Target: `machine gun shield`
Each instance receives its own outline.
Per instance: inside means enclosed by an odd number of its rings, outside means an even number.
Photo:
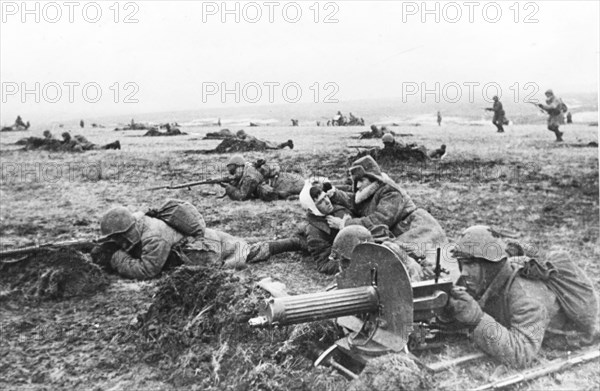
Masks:
[[[413,326],[413,292],[408,272],[399,258],[387,247],[372,243],[364,243],[357,246],[353,251],[351,264],[339,275],[337,283],[339,289],[367,286],[376,286],[379,297],[379,308],[376,319],[377,328],[372,336],[372,340],[394,351],[400,351],[405,347]],[[352,316],[338,318],[338,324],[357,332],[356,327],[363,322],[356,322],[357,318]]]

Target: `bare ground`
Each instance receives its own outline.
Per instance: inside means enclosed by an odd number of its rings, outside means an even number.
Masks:
[[[339,331],[329,322],[264,331],[246,329],[244,319],[233,315],[250,311],[261,295],[251,284],[266,275],[282,280],[292,294],[322,290],[332,279],[316,273],[309,259],[294,253],[222,277],[232,284],[224,284],[213,292],[229,299],[199,315],[206,305],[182,294],[190,308],[174,305],[154,322],[145,317],[169,284],[181,288],[187,279],[176,279],[172,271],[150,282],[132,282],[109,275],[109,285],[80,296],[46,297],[1,295],[13,287],[20,271],[0,274],[0,389],[310,389],[343,390],[350,384],[334,371],[310,367],[315,353],[333,341]],[[565,127],[565,144],[555,143],[543,125],[511,126],[505,135],[496,134],[491,127],[420,127],[408,141],[434,148],[445,142],[450,154],[442,162],[403,164],[383,167],[386,172],[407,189],[417,204],[435,215],[452,239],[469,224],[485,223],[519,232],[519,238],[539,257],[552,248],[567,249],[600,289],[598,182],[598,150],[586,144],[598,140],[598,128],[579,125]],[[214,148],[218,141],[199,141],[209,128],[191,128],[188,135],[159,140],[125,136],[125,132],[96,129],[84,131],[90,141],[102,144],[121,139],[122,151],[96,151],[80,154],[17,151],[11,144],[21,137],[41,134],[41,130],[2,135],[0,140],[1,186],[0,236],[2,248],[41,242],[94,237],[99,232],[98,219],[113,204],[144,210],[170,196],[190,200],[201,210],[209,226],[243,237],[287,237],[302,223],[303,213],[298,202],[233,202],[215,197],[223,191],[217,186],[176,191],[143,191],[148,187],[166,183],[178,183],[222,175],[227,156],[184,155],[182,150]],[[348,158],[357,152],[345,146],[360,143],[352,137],[365,129],[353,128],[264,127],[251,129],[250,134],[278,142],[293,138],[296,149],[245,156],[250,160],[265,156],[286,169],[327,176],[337,181],[344,181]],[[488,359],[446,371],[425,385],[432,388],[465,389],[517,372]],[[596,361],[518,386],[519,390],[600,389],[600,367]],[[467,341],[460,341],[434,351],[416,353],[426,364],[458,356],[476,349]],[[218,325],[209,332],[193,323],[185,327],[197,317],[200,324]],[[541,360],[552,358],[563,352],[543,350]],[[37,257],[41,274],[48,266],[48,258]],[[377,146],[376,139],[359,142]],[[222,272],[207,273],[209,280]],[[205,286],[207,280],[200,279],[197,286]]]

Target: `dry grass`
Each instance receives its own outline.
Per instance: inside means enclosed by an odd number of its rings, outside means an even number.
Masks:
[[[552,247],[567,249],[600,289],[598,181],[598,148],[577,147],[598,140],[598,127],[576,125],[565,127],[565,144],[554,143],[552,134],[541,125],[511,126],[504,135],[495,133],[492,127],[418,127],[393,130],[415,135],[402,139],[435,148],[445,142],[450,155],[439,164],[394,165],[383,169],[408,190],[417,204],[433,212],[452,239],[468,225],[480,223],[494,224],[520,232],[520,240],[530,244],[541,256]],[[122,204],[138,211],[161,203],[167,196],[190,200],[201,210],[209,226],[243,237],[287,237],[302,223],[304,214],[298,202],[233,202],[215,197],[223,191],[217,186],[175,191],[143,191],[146,187],[197,180],[222,174],[222,165],[229,156],[184,154],[185,149],[211,149],[219,142],[199,140],[214,128],[191,128],[188,135],[161,139],[134,137],[144,132],[117,132],[99,129],[85,129],[85,136],[98,145],[120,139],[122,151],[94,151],[82,154],[15,151],[9,144],[24,136],[40,135],[42,130],[2,134],[0,156],[2,168],[0,225],[1,247],[56,240],[97,236],[99,216],[112,205]],[[177,383],[164,368],[164,357],[143,357],[127,336],[138,315],[149,306],[157,281],[140,284],[114,280],[109,290],[84,301],[79,299],[24,308],[1,302],[3,334],[0,344],[0,388],[131,388],[146,389],[197,388],[201,385]],[[207,359],[205,386],[215,389],[236,389],[235,375],[248,387],[274,388],[297,381],[297,389],[345,389],[344,380],[327,370],[317,370],[289,355],[282,364],[256,354],[282,348],[265,333],[252,336],[270,346],[267,350],[223,342],[227,349],[213,351]],[[292,138],[296,149],[246,155],[250,161],[264,156],[286,168],[343,180],[349,157],[357,152],[347,145],[377,145],[377,140],[362,141],[351,138],[366,129],[356,128],[267,127],[246,129],[251,135],[279,142]],[[276,257],[268,262],[252,266],[250,271],[255,278],[271,276],[286,283],[290,292],[301,293],[320,290],[330,283],[332,278],[318,274],[308,258],[296,254]],[[600,374],[597,361],[518,386],[519,390],[600,389]],[[437,377],[437,388],[464,389],[516,372],[487,359],[474,364],[451,369]],[[475,349],[466,340],[436,351],[418,354],[424,362],[433,362],[462,355]],[[237,362],[256,364],[252,371],[236,373],[237,368],[225,368]],[[182,367],[199,360],[191,351],[179,358]],[[543,351],[542,358],[556,353]]]

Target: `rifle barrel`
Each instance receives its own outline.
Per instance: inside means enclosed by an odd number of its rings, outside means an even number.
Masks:
[[[191,182],[175,185],[168,185],[149,188],[144,189],[147,191],[150,191],[164,189],[172,190],[186,188],[190,188],[196,186],[208,184],[216,184],[228,182],[232,180],[228,178],[224,178],[222,179],[212,179],[201,181]]]
[[[531,369],[515,375],[508,376],[495,382],[489,383],[474,389],[471,391],[478,391],[495,390],[519,383],[523,381],[529,380],[548,374],[560,371],[575,365],[596,359],[600,357],[599,345],[595,347],[577,355],[572,356],[568,355],[562,358],[553,360],[548,363],[540,365]]]
[[[97,243],[97,239],[90,240],[86,239],[77,241],[77,240],[61,242],[39,244],[39,245],[23,247],[9,250],[5,250],[0,253],[0,258],[3,258],[29,254],[41,251],[45,249],[56,248],[74,248],[91,246]]]

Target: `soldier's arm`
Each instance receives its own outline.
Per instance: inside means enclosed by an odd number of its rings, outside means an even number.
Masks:
[[[404,208],[406,201],[403,197],[402,194],[396,191],[388,191],[378,202],[376,210],[372,213],[366,216],[358,218],[354,218],[347,220],[345,226],[354,225],[362,225],[368,229],[370,229],[374,226],[379,225],[384,225],[391,230],[394,225],[399,221],[400,214]]]
[[[336,189],[334,194],[330,197],[330,201],[335,205],[340,205],[344,207],[349,210],[353,210],[353,202],[354,194],[350,192],[346,192],[338,189]]]
[[[557,99],[553,99],[549,104],[540,104],[540,107],[545,110],[547,111],[549,110],[553,110],[558,109],[558,107],[559,103]]]
[[[225,190],[227,195],[233,200],[240,201],[248,200],[255,191],[258,185],[257,181],[251,178],[243,178],[240,183],[238,188],[232,185],[226,186]]]
[[[167,241],[159,237],[153,237],[145,240],[142,244],[142,252],[141,259],[136,259],[126,252],[122,250],[117,251],[111,258],[111,267],[121,275],[129,278],[140,279],[148,279],[157,276],[161,271],[170,253],[171,247]]]
[[[328,235],[320,229],[309,224],[306,228],[306,243],[308,251],[315,262],[319,270],[327,273],[332,266],[328,264],[332,244],[329,240]],[[335,267],[335,271],[337,271],[337,267]]]
[[[526,365],[532,361],[540,350],[545,330],[549,322],[547,311],[543,304],[524,295],[511,303],[510,327],[505,327],[486,313],[474,330],[473,335],[474,340],[478,347],[505,364],[521,367]]]

